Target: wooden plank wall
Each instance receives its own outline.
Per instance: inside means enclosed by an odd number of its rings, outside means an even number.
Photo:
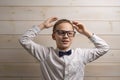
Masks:
[[[57,16],[60,18],[66,18],[72,20],[78,20],[82,22],[87,28],[101,37],[105,40],[107,41],[110,46],[111,47],[109,52],[102,57],[86,66],[85,75],[85,80],[120,80],[120,27],[120,0],[0,0],[0,80],[39,80],[40,78],[39,74],[40,76],[39,62],[25,51],[18,42],[19,37],[23,34],[25,30],[29,28],[33,25],[37,25],[41,22],[47,18],[51,16]],[[51,46],[55,47],[55,42],[52,40],[51,35],[51,29],[47,30],[45,30],[41,32],[41,34],[34,40],[37,42],[43,45],[47,46]],[[75,39],[73,45],[72,43],[72,47],[76,48],[77,47],[93,47],[93,46],[89,40],[81,35],[78,34]],[[48,42],[43,42],[46,40]]]

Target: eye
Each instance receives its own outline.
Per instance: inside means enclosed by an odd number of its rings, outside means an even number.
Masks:
[[[61,30],[58,30],[58,34],[65,34],[65,32]]]
[[[58,31],[62,34],[64,34],[64,31]]]
[[[69,35],[73,35],[73,32],[68,32]]]

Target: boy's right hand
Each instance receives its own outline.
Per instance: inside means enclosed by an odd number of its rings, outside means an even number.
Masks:
[[[59,19],[56,17],[51,17],[49,18],[39,25],[38,25],[40,29],[42,29],[49,28],[53,26],[53,22]]]

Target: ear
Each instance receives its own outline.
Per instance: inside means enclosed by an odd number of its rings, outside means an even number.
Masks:
[[[55,34],[53,32],[52,37],[53,38],[51,39],[56,40],[55,38]]]

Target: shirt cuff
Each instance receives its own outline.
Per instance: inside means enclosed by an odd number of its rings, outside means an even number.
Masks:
[[[89,39],[93,42],[97,41],[96,40],[96,39],[100,38],[93,33],[91,37]]]
[[[37,25],[33,25],[32,29],[33,29],[35,33],[39,33],[41,31],[39,27]]]

